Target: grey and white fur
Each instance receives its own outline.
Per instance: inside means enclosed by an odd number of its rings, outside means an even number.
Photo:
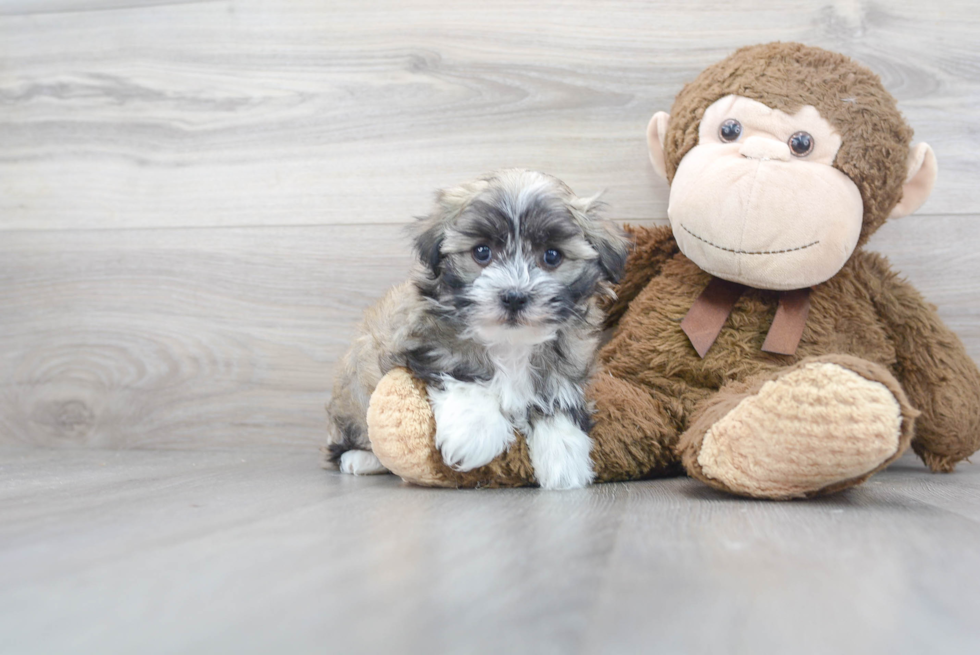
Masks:
[[[326,460],[344,472],[358,474],[383,473],[385,469],[370,450],[366,420],[369,397],[383,375],[393,367],[405,366],[426,383],[436,422],[435,442],[447,464],[464,472],[488,463],[514,443],[516,429],[526,436],[537,482],[546,489],[578,488],[592,482],[590,411],[584,389],[591,375],[603,317],[597,301],[621,275],[629,248],[629,237],[613,222],[600,218],[598,197],[578,198],[563,182],[542,173],[511,168],[439,193],[434,210],[415,224],[415,248],[420,261],[409,281],[394,288],[366,314],[362,330],[342,361],[328,408],[330,429]]]

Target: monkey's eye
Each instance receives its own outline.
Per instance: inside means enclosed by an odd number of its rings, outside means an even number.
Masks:
[[[728,142],[734,142],[739,138],[742,132],[742,127],[739,121],[732,119],[727,119],[722,124],[719,131],[719,135],[722,140]]]
[[[484,244],[480,244],[473,248],[472,253],[474,260],[481,265],[486,265],[492,260],[492,251],[490,247]]]
[[[551,268],[555,268],[560,265],[563,259],[563,256],[561,252],[555,249],[548,249],[543,256],[543,261],[546,267]]]
[[[795,133],[789,138],[788,143],[793,154],[798,157],[804,157],[812,151],[814,146],[814,140],[810,134],[806,132],[801,131]]]

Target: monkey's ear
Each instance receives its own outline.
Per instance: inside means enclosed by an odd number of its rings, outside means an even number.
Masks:
[[[647,129],[647,141],[650,160],[655,171],[666,180],[667,175],[666,170],[665,155],[663,145],[670,117],[668,113],[660,111],[653,115],[649,123]]]
[[[909,156],[908,173],[902,191],[902,198],[890,213],[889,218],[900,218],[908,215],[919,209],[929,196],[937,179],[938,167],[934,152],[928,144],[920,143],[912,148]]]

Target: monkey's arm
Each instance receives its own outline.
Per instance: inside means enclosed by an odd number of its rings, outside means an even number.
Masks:
[[[868,263],[872,268],[869,285],[873,301],[895,344],[897,355],[896,375],[902,384],[912,405],[923,413],[916,421],[912,448],[933,471],[952,471],[956,463],[970,456],[980,448],[980,373],[959,339],[942,321],[934,310],[913,286],[897,277],[889,268],[885,259],[876,255]]]
[[[625,312],[631,302],[645,287],[651,278],[659,274],[664,263],[680,252],[669,226],[648,227],[626,225],[624,228],[634,241],[635,245],[627,260],[623,277],[614,288],[616,298],[603,304],[603,308],[606,313],[605,328],[614,327]]]

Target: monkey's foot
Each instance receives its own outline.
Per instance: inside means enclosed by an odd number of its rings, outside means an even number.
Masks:
[[[740,495],[776,499],[784,499],[831,493],[860,483],[904,453],[911,439],[913,417],[918,413],[910,407],[898,383],[885,368],[849,356],[806,360],[770,379],[757,380],[740,394],[724,389],[707,403],[680,442],[683,460],[689,473],[713,486]]]
[[[374,453],[385,467],[408,482],[422,486],[467,488],[472,487],[505,487],[534,485],[534,476],[525,440],[519,435],[511,447],[488,464],[465,472],[455,471],[444,462],[442,454],[435,445],[436,425],[424,383],[414,378],[407,369],[398,368],[386,373],[371,396],[367,418],[369,439]]]

